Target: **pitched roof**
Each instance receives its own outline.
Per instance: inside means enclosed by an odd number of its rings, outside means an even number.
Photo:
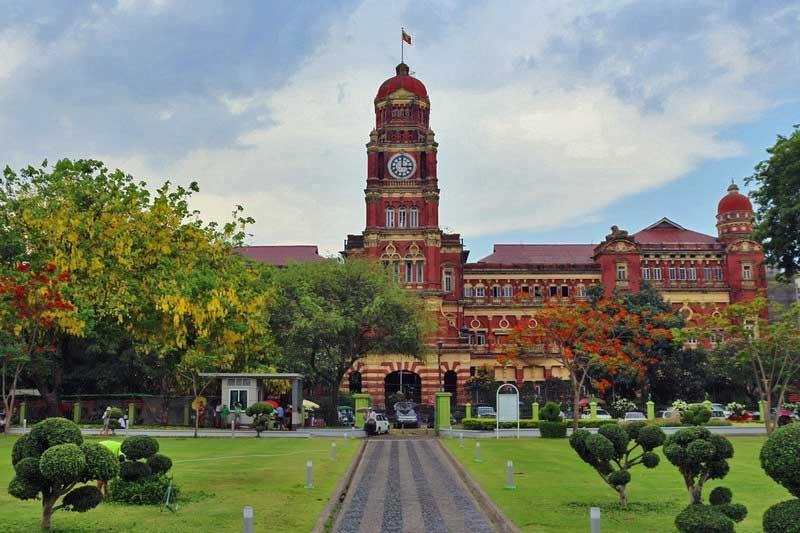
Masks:
[[[318,254],[318,247],[314,245],[290,245],[284,246],[280,245],[278,246],[250,246],[234,248],[235,252],[256,261],[267,263],[271,265],[280,267],[285,266],[289,262],[308,262],[325,260]]]
[[[686,229],[676,223],[665,217],[653,224],[634,234],[635,242],[642,244],[671,244],[675,243],[690,244],[715,244],[718,242],[715,237]]]
[[[479,260],[478,263],[508,264],[594,264],[593,255],[595,246],[591,244],[495,244],[491,255]]]

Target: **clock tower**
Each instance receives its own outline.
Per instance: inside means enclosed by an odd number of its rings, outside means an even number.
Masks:
[[[401,63],[396,68],[396,75],[382,83],[374,100],[375,124],[367,144],[366,215],[366,226],[361,235],[349,235],[343,252],[346,257],[363,256],[381,261],[396,281],[410,289],[457,299],[462,264],[467,259],[459,235],[444,234],[439,226],[438,214],[440,193],[437,177],[437,144],[429,124],[430,100],[424,84],[410,74],[408,65]]]

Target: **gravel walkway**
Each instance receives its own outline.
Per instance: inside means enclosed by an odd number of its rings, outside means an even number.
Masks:
[[[367,441],[365,450],[334,527],[335,532],[427,532],[434,533],[457,532],[490,532],[494,529],[435,441],[428,439],[383,439]]]

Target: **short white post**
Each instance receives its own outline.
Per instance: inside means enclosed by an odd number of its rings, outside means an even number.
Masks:
[[[459,437],[460,443],[459,441],[459,445],[462,449],[464,447],[463,434],[463,432],[460,432]]]
[[[475,462],[481,462],[480,451],[480,442],[476,442],[475,455]]]
[[[331,459],[334,461],[336,461],[337,453],[337,446],[335,442],[331,443]]]
[[[243,533],[253,533],[254,512],[252,506],[245,506],[243,510]]]
[[[235,435],[235,416],[231,421],[231,437],[234,437]]]
[[[313,488],[313,464],[312,460],[307,460],[306,465],[306,480],[305,489],[309,489]]]
[[[515,489],[514,481],[513,476],[513,463],[510,459],[507,462],[507,489]]]
[[[27,419],[23,419],[23,432],[27,427]]]
[[[600,518],[600,508],[596,507],[591,507],[590,511],[591,533],[601,533]]]
[[[344,440],[347,440],[348,438],[348,434],[346,431],[344,434]]]

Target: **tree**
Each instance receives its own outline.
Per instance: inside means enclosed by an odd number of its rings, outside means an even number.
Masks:
[[[768,508],[763,517],[763,528],[766,533],[773,533],[796,532],[800,523],[800,455],[798,451],[800,447],[800,424],[792,424],[778,429],[771,434],[760,453],[760,463],[766,474],[789,491],[795,498],[778,503]]]
[[[467,379],[464,386],[466,390],[470,392],[470,396],[475,404],[481,403],[483,397],[487,401],[493,399],[498,385],[494,378],[492,373],[486,365],[477,368],[474,376]]]
[[[257,432],[257,437],[260,437],[261,432],[265,431],[268,427],[268,421],[274,410],[273,406],[271,404],[264,402],[257,402],[246,408],[246,416],[254,417],[253,426]]]
[[[352,259],[343,262],[330,260],[313,263],[294,263],[274,273],[272,282],[276,292],[270,311],[270,326],[283,353],[280,365],[283,370],[302,373],[313,383],[321,383],[330,388],[332,405],[338,405],[338,396],[343,376],[359,360],[373,353],[396,353],[420,358],[426,352],[425,335],[433,329],[422,298],[391,282],[386,272],[377,263]]]
[[[9,484],[8,491],[13,497],[23,500],[41,498],[43,507],[41,529],[50,529],[52,513],[60,508],[69,511],[85,512],[98,505],[103,499],[98,487],[84,486],[75,488],[77,484],[95,480],[109,480],[117,476],[119,469],[118,461],[111,451],[97,443],[83,441],[79,427],[72,422],[62,418],[50,418],[33,425],[30,433],[17,440],[12,451],[12,462],[16,475]],[[62,504],[56,504],[63,495]]]
[[[621,506],[627,506],[627,484],[631,481],[630,468],[642,463],[646,468],[655,468],[659,462],[659,456],[652,451],[663,444],[666,436],[660,427],[634,423],[625,426],[609,423],[601,426],[595,435],[583,429],[574,432],[570,438],[570,444],[582,460],[594,468],[605,482],[618,493]],[[635,452],[639,455],[632,456]]]
[[[771,156],[757,165],[754,174],[745,179],[745,183],[758,186],[749,194],[758,203],[754,236],[758,241],[763,243],[767,261],[782,271],[783,275],[789,277],[800,272],[800,125],[795,125],[793,133],[788,137],[778,135],[776,143],[766,150]]]

